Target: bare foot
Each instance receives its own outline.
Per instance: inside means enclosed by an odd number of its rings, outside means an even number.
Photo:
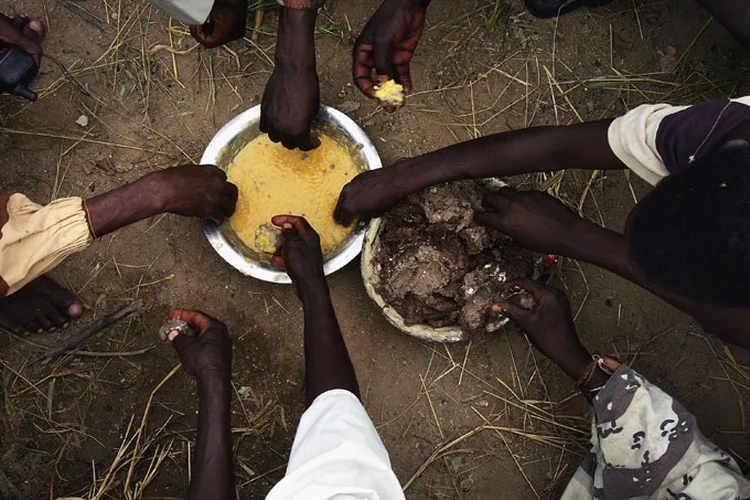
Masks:
[[[0,298],[0,326],[10,329],[18,333],[29,332],[41,333],[45,330],[53,331],[57,328],[68,328],[71,319],[81,316],[83,309],[82,303],[69,291],[65,289],[47,276],[42,276],[28,284],[16,293],[7,297]]]

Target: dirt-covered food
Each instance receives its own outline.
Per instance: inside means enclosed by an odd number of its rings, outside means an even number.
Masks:
[[[375,257],[380,275],[379,292],[387,303],[401,315],[407,325],[426,324],[435,327],[459,325],[468,336],[475,338],[495,329],[499,318],[491,313],[492,304],[507,297],[500,286],[506,282],[531,276],[536,258],[535,254],[514,244],[508,237],[493,229],[489,229],[474,222],[474,214],[481,206],[481,199],[491,190],[480,182],[466,181],[435,186],[407,198],[383,217],[379,248]]]

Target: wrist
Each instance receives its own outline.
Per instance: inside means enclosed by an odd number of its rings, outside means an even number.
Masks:
[[[146,206],[148,211],[154,215],[161,213],[169,212],[171,208],[172,187],[166,178],[165,170],[148,174],[134,182],[130,186],[138,195],[143,201]]]
[[[572,379],[577,382],[585,373],[590,366],[592,361],[592,357],[588,350],[582,344],[578,343],[569,347],[560,357],[552,360]]]
[[[281,7],[279,17],[279,27],[277,45],[275,53],[275,63],[283,68],[303,68],[308,69],[315,66],[314,33],[317,11],[311,10],[294,9]]]

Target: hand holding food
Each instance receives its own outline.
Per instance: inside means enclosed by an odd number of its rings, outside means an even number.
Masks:
[[[393,110],[403,104],[403,93],[409,93],[412,88],[410,65],[424,26],[426,10],[430,0],[385,0],[367,24],[355,43],[353,59],[353,77],[356,84],[365,95],[378,100],[388,109]]]

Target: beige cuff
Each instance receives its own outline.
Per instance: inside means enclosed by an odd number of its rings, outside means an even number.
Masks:
[[[58,199],[43,207],[29,200],[26,196],[16,193],[9,198],[6,207],[9,219],[0,229],[0,278],[6,282],[9,288],[7,295],[12,294],[34,279],[51,270],[71,254],[84,250],[93,240],[90,233],[82,198],[78,197]]]
[[[619,160],[640,177],[651,185],[655,185],[670,174],[663,162],[656,146],[656,138],[661,122],[664,118],[687,108],[687,106],[672,106],[665,104],[658,104],[654,105],[643,105],[614,120],[608,129],[608,139],[610,147]]]

